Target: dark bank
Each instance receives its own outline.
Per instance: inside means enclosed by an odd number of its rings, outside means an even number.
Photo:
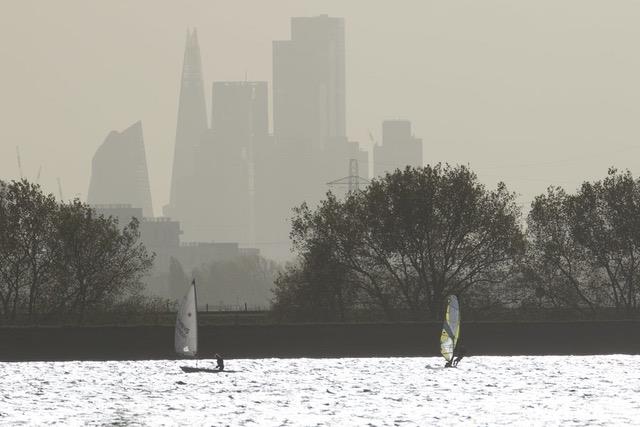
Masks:
[[[396,323],[242,325],[204,326],[199,328],[200,358],[212,358],[216,352],[222,353],[226,359],[241,358],[346,357],[439,356],[439,337],[442,324],[433,322],[404,322]],[[105,326],[101,327],[0,327],[0,361],[114,360],[174,359],[175,355],[173,351],[174,328],[167,326]],[[465,322],[462,339],[470,355],[584,355],[607,354],[640,354],[640,321],[578,321],[574,322]]]

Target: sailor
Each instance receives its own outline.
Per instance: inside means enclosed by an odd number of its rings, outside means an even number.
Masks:
[[[224,369],[224,362],[222,358],[219,354],[216,353],[215,356],[217,362],[216,369],[220,370],[218,371],[223,371]]]
[[[458,365],[459,361],[463,359],[466,354],[466,349],[462,346],[458,346],[454,351],[454,358],[452,362],[452,366],[455,367]]]

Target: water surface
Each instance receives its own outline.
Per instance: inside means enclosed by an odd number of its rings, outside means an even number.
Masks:
[[[135,425],[374,425],[378,426],[413,425],[638,425],[640,421],[640,356],[616,355],[612,356],[528,357],[470,357],[463,360],[457,369],[444,369],[442,358],[264,359],[226,361],[225,366],[238,372],[215,374],[199,373],[183,374],[179,366],[196,362],[176,361],[35,362],[0,363],[0,424],[59,424],[63,425],[110,424]],[[197,362],[202,368],[215,366],[213,359]]]

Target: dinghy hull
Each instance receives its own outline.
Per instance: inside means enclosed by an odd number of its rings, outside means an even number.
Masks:
[[[202,368],[186,366],[181,366],[182,371],[186,373],[198,373],[196,372],[205,373],[232,373],[236,371],[228,370],[223,370],[223,371],[216,369],[206,368]]]
[[[182,371],[186,373],[204,372],[205,373],[215,373],[224,372],[217,369],[203,368],[194,367],[186,366],[181,366]]]

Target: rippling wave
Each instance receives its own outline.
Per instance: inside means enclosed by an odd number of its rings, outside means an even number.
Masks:
[[[0,364],[0,424],[125,425],[377,425],[631,425],[640,423],[640,356],[617,355],[613,356],[531,357],[470,357],[463,360],[457,369],[445,369],[441,358],[263,359],[226,361],[225,365],[236,372],[183,374],[179,366],[187,364],[195,366],[196,361],[21,362]],[[200,367],[214,367],[215,360],[199,360]]]

